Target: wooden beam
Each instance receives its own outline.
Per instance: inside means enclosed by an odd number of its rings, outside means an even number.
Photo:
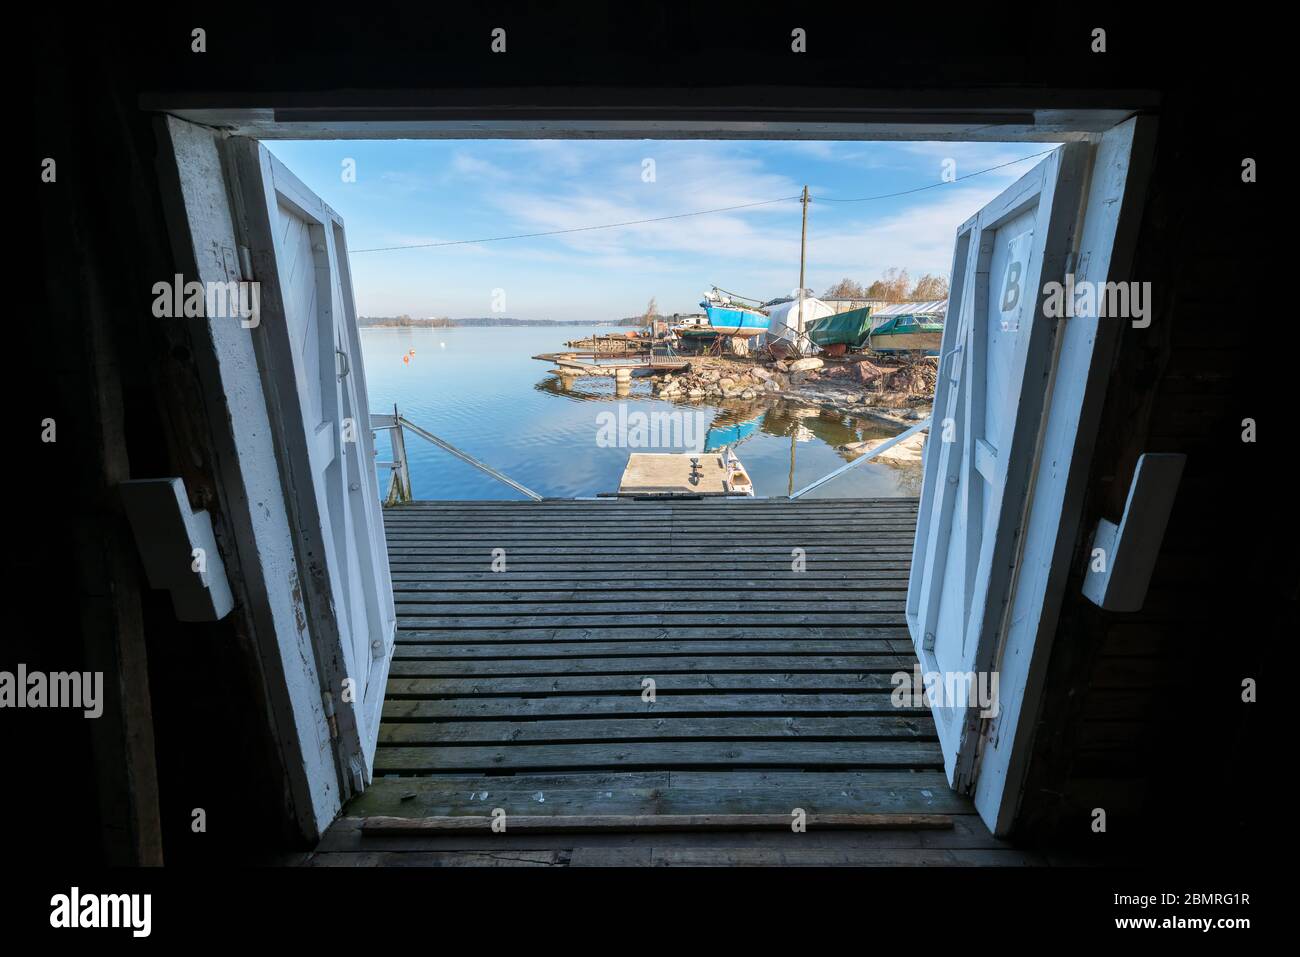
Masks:
[[[632,815],[517,815],[504,817],[505,833],[580,833],[634,831],[742,831],[791,829],[794,818],[792,814],[636,814]],[[808,830],[896,830],[952,829],[952,816],[944,814],[807,814],[805,821]],[[387,836],[402,834],[422,834],[484,832],[493,833],[494,817],[480,815],[460,815],[418,818],[370,817],[361,820],[362,835]]]

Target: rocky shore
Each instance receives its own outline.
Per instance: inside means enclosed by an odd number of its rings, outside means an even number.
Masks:
[[[888,363],[860,358],[829,359],[810,357],[764,362],[738,357],[695,357],[688,368],[653,377],[652,392],[658,397],[672,401],[695,401],[720,398],[749,400],[765,397],[794,399],[836,411],[868,417],[894,425],[906,426],[924,418],[931,410],[936,379],[936,362],[933,358],[891,359]]]

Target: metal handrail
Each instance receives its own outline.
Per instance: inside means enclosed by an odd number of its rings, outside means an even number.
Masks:
[[[853,468],[871,459],[921,431],[929,428],[932,421],[932,415],[927,417],[920,422],[885,442],[856,459],[840,467],[801,489],[788,495],[788,499],[796,499],[834,479]]]
[[[541,501],[543,496],[504,475],[504,474],[480,461],[433,434],[411,422],[398,413],[396,417],[399,426],[409,429],[418,436],[434,444],[499,481],[513,488],[534,500]]]

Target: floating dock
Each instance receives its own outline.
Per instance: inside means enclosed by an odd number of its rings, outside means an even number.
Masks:
[[[619,486],[618,495],[662,497],[687,496],[753,496],[752,484],[736,457],[719,452],[682,453],[631,453]]]
[[[689,359],[648,355],[612,357],[608,354],[589,351],[570,351],[557,353],[545,353],[532,356],[537,360],[551,362],[557,366],[556,372],[562,375],[609,376],[625,378],[637,373],[648,373],[676,371],[689,367]]]

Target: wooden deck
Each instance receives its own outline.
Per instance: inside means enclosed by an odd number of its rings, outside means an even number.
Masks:
[[[314,864],[801,864],[1025,864],[1031,858],[990,837],[967,800],[948,789],[929,711],[893,707],[890,675],[915,663],[902,614],[916,511],[915,499],[789,501],[412,503],[384,511],[399,628],[372,787],[351,803],[310,860]],[[509,833],[510,816],[707,815],[790,815],[796,807],[810,814],[951,815],[951,827],[749,832]],[[363,817],[489,816],[496,807],[507,812],[507,833],[361,834]],[[654,681],[654,701],[644,701],[645,681]]]

